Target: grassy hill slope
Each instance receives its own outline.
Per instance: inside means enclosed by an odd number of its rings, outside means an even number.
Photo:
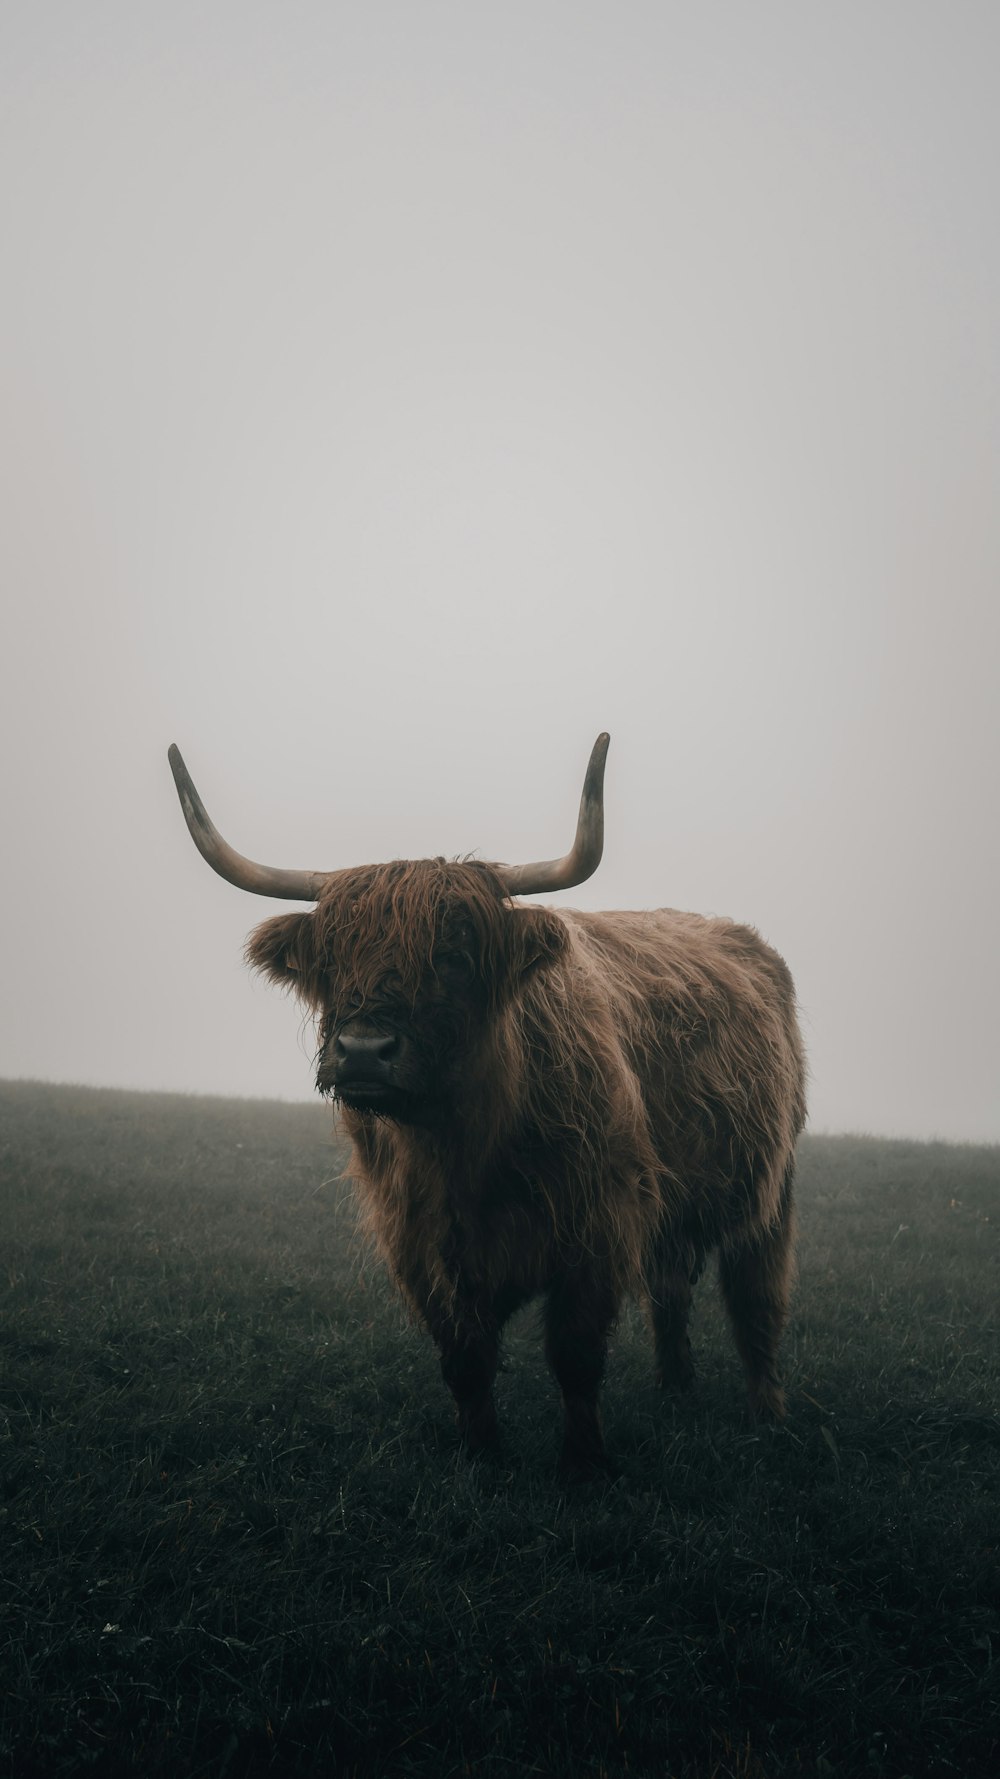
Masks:
[[[708,1277],[696,1297],[697,1392],[679,1403],[658,1397],[639,1311],[622,1319],[605,1386],[606,1435],[621,1472],[613,1482],[561,1492],[554,1477],[558,1407],[530,1309],[513,1326],[499,1392],[507,1455],[493,1470],[461,1461],[431,1345],[405,1322],[395,1296],[355,1235],[351,1200],[324,1108],[0,1083],[0,1762],[19,1779],[92,1771],[181,1775],[600,1775],[983,1774],[1000,1769],[1000,1278],[1000,1149],[807,1137],[800,1158],[801,1276],[784,1356],[791,1414],[778,1432],[747,1425],[737,1360]]]

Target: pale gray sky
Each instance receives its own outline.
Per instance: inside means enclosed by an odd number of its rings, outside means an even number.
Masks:
[[[997,773],[1000,640],[1000,104],[1000,8],[983,3],[512,3],[57,4],[8,0],[0,16],[0,292],[4,774],[1,1075],[252,1094],[310,1095],[309,1039],[296,1008],[243,972],[243,934],[278,905],[242,895],[208,872],[185,832],[164,753],[175,739],[226,838],[265,862],[316,868],[442,851],[518,860],[564,850],[592,738],[610,728],[606,862],[569,900],[591,907],[678,905],[750,920],[783,952],[797,977],[812,1065],[813,1127],[1000,1140]]]

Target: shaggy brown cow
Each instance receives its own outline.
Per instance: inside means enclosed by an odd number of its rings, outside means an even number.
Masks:
[[[660,1383],[684,1387],[693,1374],[686,1328],[691,1290],[709,1248],[718,1247],[721,1280],[755,1413],[780,1418],[785,1404],[775,1365],[792,1272],[793,1149],[804,1120],[804,1065],[790,975],[782,959],[749,927],[675,911],[588,913],[520,905],[513,896],[579,883],[597,867],[603,844],[603,773],[608,737],[601,735],[590,759],[575,845],[563,861],[513,868],[476,862],[402,861],[328,873],[291,872],[255,865],[227,847],[208,817],[175,747],[169,755],[187,824],[202,855],[227,880],[259,893],[315,901],[315,909],[267,919],[248,939],[247,960],[279,984],[292,986],[319,1020],[318,1090],[337,1099],[354,1148],[351,1167],[374,1238],[410,1307],[433,1335],[467,1449],[482,1451],[498,1438],[493,1386],[502,1327],[519,1305],[544,1292],[547,1354],[561,1388],[566,1413],[561,1465],[570,1472],[605,1462],[597,1402],[608,1338],[626,1290],[637,1290],[649,1304]]]

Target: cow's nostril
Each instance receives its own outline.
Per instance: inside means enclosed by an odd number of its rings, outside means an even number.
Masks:
[[[384,1064],[392,1060],[401,1046],[398,1037],[392,1033],[359,1034],[343,1031],[337,1035],[334,1046],[335,1057],[338,1064]]]

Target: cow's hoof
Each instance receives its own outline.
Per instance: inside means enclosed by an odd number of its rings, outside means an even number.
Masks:
[[[777,1425],[784,1421],[786,1414],[786,1401],[784,1389],[777,1382],[768,1382],[752,1387],[749,1392],[749,1404],[751,1416],[756,1423]]]
[[[584,1483],[605,1482],[613,1480],[619,1473],[605,1451],[596,1452],[562,1451],[557,1470],[558,1481],[565,1486],[576,1486]]]
[[[491,1470],[499,1466],[504,1458],[504,1448],[501,1440],[498,1436],[491,1440],[473,1445],[468,1442],[463,1442],[463,1455],[468,1463],[484,1471]]]
[[[686,1362],[658,1365],[654,1375],[657,1388],[666,1393],[685,1393],[692,1389],[697,1379],[693,1363],[688,1358]]]
[[[457,1419],[460,1442],[466,1455],[472,1459],[498,1452],[501,1443],[500,1426],[494,1405],[491,1401],[469,1412],[458,1411]]]
[[[498,1426],[483,1429],[463,1430],[460,1436],[461,1450],[469,1461],[489,1463],[498,1460],[502,1454],[502,1442]]]

